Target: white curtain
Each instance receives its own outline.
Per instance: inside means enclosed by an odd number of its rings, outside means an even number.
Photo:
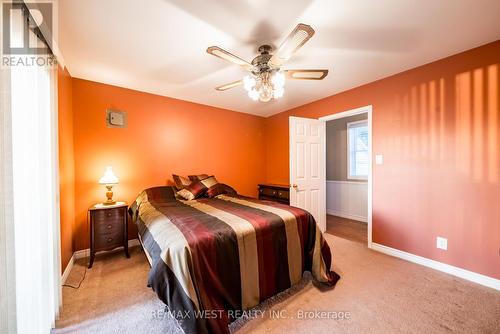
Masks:
[[[59,217],[59,199],[57,123],[57,69],[44,66],[34,65],[30,66],[14,66],[2,69],[0,78],[1,92],[0,150],[2,167],[0,177],[1,192],[0,213],[0,292],[0,333],[15,333],[24,334],[49,333],[55,322],[61,303]]]
[[[58,168],[57,149],[56,76],[55,70],[40,66],[14,66],[11,70],[12,145],[14,234],[15,238],[16,295],[17,333],[47,333],[54,324],[58,313],[60,298],[59,205],[57,172]]]
[[[10,70],[7,68],[0,68],[0,333],[16,333],[16,321],[15,268],[14,242],[13,205],[12,158],[12,145],[11,134],[12,124],[11,120],[10,87]]]

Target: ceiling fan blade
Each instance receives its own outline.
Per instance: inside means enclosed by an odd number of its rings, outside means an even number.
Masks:
[[[298,70],[285,70],[285,71],[287,78],[291,79],[300,80],[321,80],[325,78],[328,74],[329,70],[323,69],[300,69]]]
[[[219,91],[224,91],[229,89],[243,84],[243,82],[242,80],[238,80],[238,81],[233,82],[223,85],[216,87],[215,89]]]
[[[253,65],[252,65],[246,61],[235,55],[231,54],[231,53],[216,46],[210,46],[212,47],[208,47],[206,51],[210,54],[223,59],[240,66],[244,68],[246,70],[250,71],[253,69]]]
[[[269,62],[270,65],[276,68],[280,67],[286,61],[300,48],[314,35],[315,31],[311,26],[305,24],[299,23],[295,28],[280,46],[277,51],[272,57]]]

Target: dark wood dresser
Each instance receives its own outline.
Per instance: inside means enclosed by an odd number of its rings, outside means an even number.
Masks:
[[[128,216],[127,209],[128,205],[124,202],[117,202],[115,205],[108,205],[98,204],[90,208],[89,207],[90,225],[90,257],[89,268],[92,267],[95,257],[96,252],[101,251],[108,251],[120,247],[124,247],[126,257],[129,258],[128,248],[127,227]]]
[[[290,191],[288,185],[270,184],[258,184],[259,199],[275,201],[281,203],[289,205],[289,195]]]

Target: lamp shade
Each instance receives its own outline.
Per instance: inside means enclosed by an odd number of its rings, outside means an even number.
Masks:
[[[113,167],[107,166],[104,175],[100,178],[99,183],[102,184],[116,184],[120,181],[118,179],[114,174],[112,168]]]

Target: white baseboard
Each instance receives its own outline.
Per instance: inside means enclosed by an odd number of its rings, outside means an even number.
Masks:
[[[371,249],[388,255],[396,257],[440,271],[444,272],[463,279],[500,291],[500,280],[457,267],[433,260],[409,253],[400,250],[375,243],[371,243]]]
[[[73,267],[75,258],[74,254],[73,254],[70,259],[63,272],[61,278],[61,284],[65,284],[66,281]]]
[[[341,212],[329,209],[327,209],[327,214],[336,216],[344,218],[358,221],[362,222],[367,223],[367,217],[360,216],[356,215],[348,214]]]
[[[61,284],[65,284],[65,282],[70,273],[72,268],[73,268],[75,260],[88,257],[90,255],[90,251],[88,248],[83,250],[75,251],[69,261],[61,277]],[[131,247],[140,245],[140,243],[139,239],[130,239],[132,240],[128,240],[128,247]],[[123,249],[123,247],[118,247],[117,250],[119,249]]]

